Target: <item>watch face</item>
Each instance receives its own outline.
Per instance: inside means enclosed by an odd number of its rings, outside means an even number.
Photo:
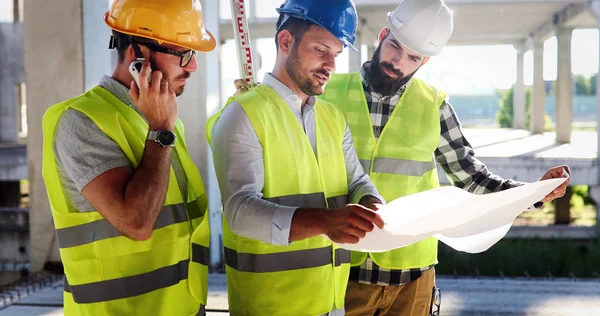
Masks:
[[[160,143],[161,144],[165,146],[170,146],[174,144],[175,142],[175,134],[169,131],[162,131],[158,133],[158,140]]]

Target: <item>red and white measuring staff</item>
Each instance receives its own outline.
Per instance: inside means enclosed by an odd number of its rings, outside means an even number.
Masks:
[[[255,75],[252,58],[251,45],[245,4],[248,0],[231,0],[233,33],[236,41],[236,46],[238,58],[240,74],[242,79],[252,87],[255,83]]]

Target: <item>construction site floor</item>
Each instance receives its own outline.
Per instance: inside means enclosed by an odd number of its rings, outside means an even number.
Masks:
[[[460,277],[458,278],[439,276],[437,282],[442,291],[441,315],[600,315],[600,280],[580,280],[564,279],[544,280],[540,279],[484,278],[479,279]],[[0,316],[63,316],[62,301],[62,281],[57,281],[50,286],[23,296],[15,302],[5,307],[0,300]],[[209,280],[208,316],[220,316],[227,315],[227,300],[225,275],[211,274]]]

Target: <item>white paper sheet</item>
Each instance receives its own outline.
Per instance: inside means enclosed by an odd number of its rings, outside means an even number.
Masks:
[[[390,202],[378,211],[385,223],[384,229],[375,228],[356,244],[339,244],[345,249],[369,252],[381,252],[407,246],[429,237],[434,236],[456,250],[475,253],[487,250],[505,236],[517,216],[529,207],[542,199],[566,180],[566,178],[558,178],[532,183],[499,192],[482,195],[476,195],[455,187],[449,186],[423,192],[400,198]]]

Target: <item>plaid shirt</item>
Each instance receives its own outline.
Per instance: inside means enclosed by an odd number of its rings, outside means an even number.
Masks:
[[[511,180],[506,180],[489,172],[486,166],[475,157],[473,148],[463,135],[460,123],[451,105],[445,100],[440,106],[440,118],[441,132],[439,144],[435,153],[436,161],[443,169],[453,185],[473,193],[480,194],[499,191],[520,185],[521,183]],[[399,285],[409,283],[416,280],[426,271],[431,269],[433,265],[419,268],[403,270],[391,270],[382,268],[373,262],[369,256],[360,266],[350,268],[350,280],[361,283],[383,285]],[[367,79],[366,73],[369,62],[363,65],[360,73],[364,91],[372,120],[374,135],[378,139],[385,125],[389,119],[397,103],[410,83],[410,81],[391,96],[384,96],[372,91]]]

